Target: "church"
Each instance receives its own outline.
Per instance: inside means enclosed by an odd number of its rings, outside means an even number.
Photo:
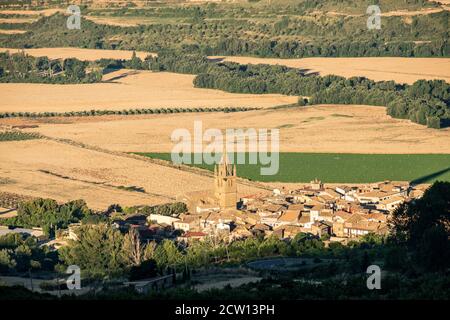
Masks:
[[[214,174],[214,183],[215,197],[218,201],[219,206],[221,210],[236,209],[237,199],[236,167],[236,165],[230,164],[227,154],[224,152],[221,160],[219,164],[215,165]]]
[[[229,159],[225,151],[220,161],[214,168],[214,189],[190,192],[183,195],[179,200],[187,203],[190,213],[200,213],[216,211],[223,211],[236,210],[238,201],[237,192],[237,184],[236,165],[230,163]]]

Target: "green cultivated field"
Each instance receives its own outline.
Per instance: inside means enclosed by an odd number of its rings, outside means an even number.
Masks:
[[[416,183],[430,183],[437,180],[450,181],[450,154],[348,154],[326,153],[280,153],[280,162],[278,174],[270,176],[260,175],[260,165],[237,165],[237,172],[238,176],[257,181],[270,182],[308,182],[316,178],[328,183],[363,183],[390,180],[410,181]],[[170,153],[135,153],[143,156],[171,161]],[[213,171],[213,166],[204,164],[196,166]]]

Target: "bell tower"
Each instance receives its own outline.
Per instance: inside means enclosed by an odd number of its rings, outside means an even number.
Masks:
[[[236,209],[237,205],[237,196],[236,173],[236,165],[230,165],[226,150],[224,150],[221,160],[219,164],[215,165],[214,171],[215,181],[215,195],[219,202],[220,207],[222,210],[227,209]]]

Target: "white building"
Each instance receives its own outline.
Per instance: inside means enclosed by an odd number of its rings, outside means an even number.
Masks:
[[[169,216],[154,214],[150,214],[150,215],[147,219],[147,221],[151,222],[155,222],[158,224],[166,224],[172,226],[176,222],[181,220],[178,218],[173,217]]]

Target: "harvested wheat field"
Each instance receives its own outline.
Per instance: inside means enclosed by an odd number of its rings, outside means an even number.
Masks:
[[[38,15],[49,16],[54,14],[58,12],[66,12],[66,9],[59,9],[56,8],[52,9],[32,10],[10,10],[12,9],[6,10],[0,10],[0,14],[8,15],[12,15],[16,14],[21,15],[32,15],[30,16]]]
[[[59,125],[57,119],[51,120],[57,123],[49,123],[34,121],[40,127],[27,130],[53,137],[69,139],[112,150],[130,152],[170,152],[175,144],[169,139],[173,130],[186,127],[192,133],[195,120],[202,120],[203,131],[209,128],[280,128],[280,150],[288,152],[324,152],[359,153],[450,153],[450,129],[435,130],[404,120],[394,119],[386,115],[385,108],[372,106],[318,105],[320,106],[272,110],[262,110],[232,113],[174,114],[169,115],[115,116],[80,118],[62,118]]]
[[[22,34],[27,32],[26,30],[10,29],[0,29],[0,34]]]
[[[420,79],[442,79],[450,83],[450,58],[410,58],[396,57],[342,58],[312,58],[290,59],[265,58],[243,57],[231,57],[210,57],[214,59],[224,58],[224,60],[243,64],[260,64],[283,65],[290,67],[303,69],[308,73],[318,73],[323,76],[333,74],[345,77],[363,76],[376,81],[382,81],[393,80],[399,83],[406,83],[410,84]]]
[[[5,208],[0,207],[0,219],[2,219],[11,218],[17,216],[17,210]]]
[[[443,5],[450,5],[450,0],[436,0],[438,1],[433,0],[429,0],[427,1],[433,2],[437,2],[442,4]]]
[[[159,22],[163,19],[155,19],[151,17],[148,18],[144,17],[112,17],[92,16],[85,16],[85,19],[89,20],[97,24],[101,24],[105,25],[125,27],[132,27],[140,25],[145,25],[154,24]]]
[[[424,8],[420,10],[411,11],[407,10],[403,10],[391,11],[383,13],[382,11],[381,16],[408,16],[425,15],[429,14],[438,13],[449,9],[444,6],[443,6],[439,8]]]
[[[38,18],[32,18],[29,17],[25,18],[0,18],[0,23],[20,24],[25,23],[30,23],[34,22],[38,20]]]
[[[47,56],[51,59],[57,59],[76,58],[80,60],[87,61],[93,61],[101,59],[131,59],[133,51],[125,50],[111,50],[95,49],[91,49],[68,47],[58,47],[56,48],[40,48],[26,49],[4,48],[0,48],[0,52],[4,52],[8,51],[11,53],[16,53],[24,51],[26,54],[37,57],[43,56]],[[143,60],[149,55],[154,55],[153,53],[141,51],[136,51],[136,56]]]
[[[177,195],[192,191],[210,189],[213,185],[212,178],[124,156],[96,151],[48,140],[28,140],[30,141],[0,142],[0,176],[9,179],[10,183],[0,185],[0,191],[4,191],[38,197],[47,197],[62,201],[77,199],[85,199],[90,207],[97,209],[104,209],[111,204],[116,203],[127,206],[133,205],[165,203],[174,201]],[[253,193],[261,190],[254,188],[240,185],[239,192],[244,194]],[[132,186],[144,189],[145,193],[133,190]]]
[[[79,111],[95,109],[110,110],[117,110],[133,108],[190,107],[267,107],[295,103],[298,98],[274,94],[263,95],[249,94],[235,94],[223,92],[218,90],[194,88],[193,81],[195,76],[163,72],[154,73],[150,71],[136,71],[124,69],[104,75],[104,83],[63,85],[50,84],[0,83],[0,92],[2,92],[2,99],[0,103],[0,112],[54,112]]]
[[[384,12],[381,12],[381,16],[403,16],[410,17],[420,15],[425,15],[437,13],[441,12],[445,10],[450,10],[450,8],[445,6],[445,2],[450,3],[448,0],[443,0],[445,1],[440,1],[443,5],[437,8],[423,8],[419,10],[400,10]],[[316,10],[317,11],[313,11],[312,15],[320,14],[324,14],[330,16],[358,17],[365,16],[365,13],[357,14],[351,14],[342,12],[330,11],[325,12]]]

